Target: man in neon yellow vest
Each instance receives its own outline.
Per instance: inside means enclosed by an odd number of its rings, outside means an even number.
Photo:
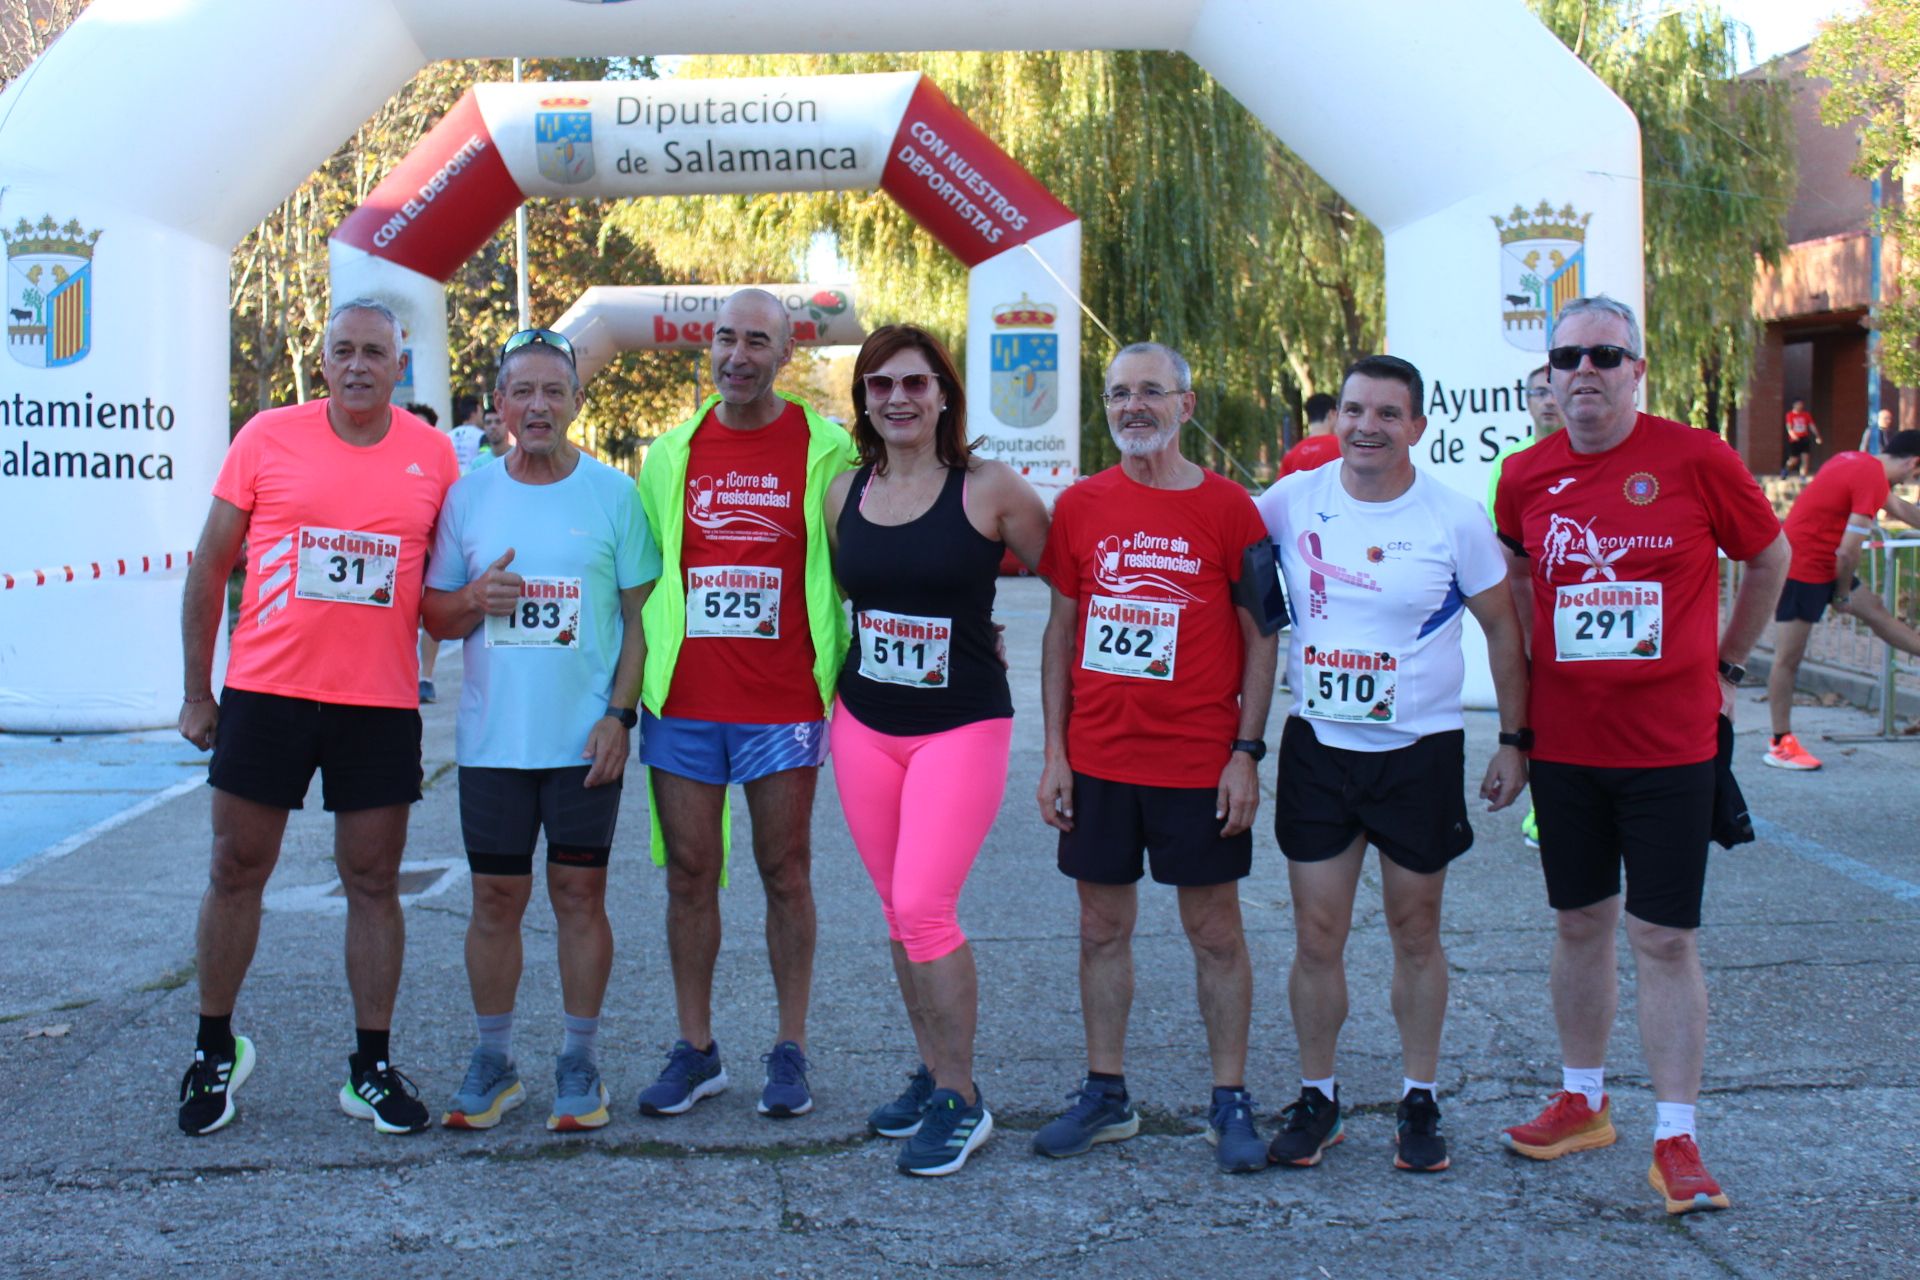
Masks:
[[[680,1033],[663,1072],[638,1098],[645,1116],[679,1115],[729,1083],[710,1024],[713,976],[721,935],[718,889],[726,882],[729,784],[743,784],[753,830],[753,851],[766,894],[768,950],[778,1004],[778,1028],[757,1110],[782,1119],[811,1110],[804,1037],[817,925],[810,883],[810,821],[818,768],[826,756],[825,718],[849,638],[831,569],[823,500],[829,480],[855,463],[850,433],[772,386],[795,348],[786,309],[771,294],[751,288],[730,296],[715,321],[710,360],[717,393],[650,448],[639,481],[643,506],[663,558],[662,578],[644,609],[643,760],[650,770],[654,862],[667,867],[667,934]]]

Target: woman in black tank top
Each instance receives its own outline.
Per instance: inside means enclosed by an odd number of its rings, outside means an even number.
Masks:
[[[1036,493],[1006,464],[973,457],[966,436],[964,390],[946,349],[924,329],[885,326],[869,336],[856,361],[853,394],[861,466],[829,487],[826,513],[837,578],[853,609],[855,631],[843,664],[829,732],[839,793],[851,834],[882,900],[896,972],[922,1060],[905,1093],[873,1111],[868,1123],[879,1134],[909,1138],[898,1159],[901,1170],[926,1176],[955,1172],[991,1131],[992,1121],[971,1078],[978,986],[971,949],[958,925],[956,908],[963,881],[995,816],[1005,784],[1013,708],[990,617],[1000,565],[1008,549],[1032,569],[1047,536],[1047,515]]]

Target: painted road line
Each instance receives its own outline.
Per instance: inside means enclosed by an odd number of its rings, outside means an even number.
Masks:
[[[1872,866],[1762,818],[1754,817],[1753,822],[1756,833],[1766,840],[1805,860],[1812,862],[1903,902],[1920,902],[1920,886],[1883,872]]]
[[[23,876],[73,852],[101,836],[206,783],[205,778],[196,776],[185,779],[87,828],[0,871],[0,886],[10,884]]]

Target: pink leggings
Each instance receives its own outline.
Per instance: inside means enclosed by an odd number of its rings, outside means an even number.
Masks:
[[[880,896],[890,938],[902,945],[910,961],[924,963],[951,953],[967,941],[957,922],[957,903],[963,883],[996,816],[1005,789],[1012,723],[1010,718],[984,720],[936,734],[898,737],[871,730],[837,702],[828,733],[840,800],[852,838]]]

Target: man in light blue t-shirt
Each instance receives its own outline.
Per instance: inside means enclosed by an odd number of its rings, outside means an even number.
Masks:
[[[594,1129],[609,1122],[608,1097],[594,1057],[599,1015],[612,964],[612,934],[605,910],[606,877],[644,657],[639,612],[662,565],[631,478],[581,453],[566,437],[582,397],[571,349],[557,333],[528,329],[509,339],[502,351],[495,393],[505,426],[518,443],[499,465],[480,468],[455,483],[442,510],[426,582],[425,623],[435,637],[462,639],[465,673],[456,722],[461,818],[474,891],[465,955],[480,1040],[442,1122],[454,1128],[488,1129],[526,1098],[511,1053],[513,1007],[521,969],[520,925],[531,893],[533,852],[539,830],[547,832],[547,885],[556,916],[565,1028],[549,1130]]]

